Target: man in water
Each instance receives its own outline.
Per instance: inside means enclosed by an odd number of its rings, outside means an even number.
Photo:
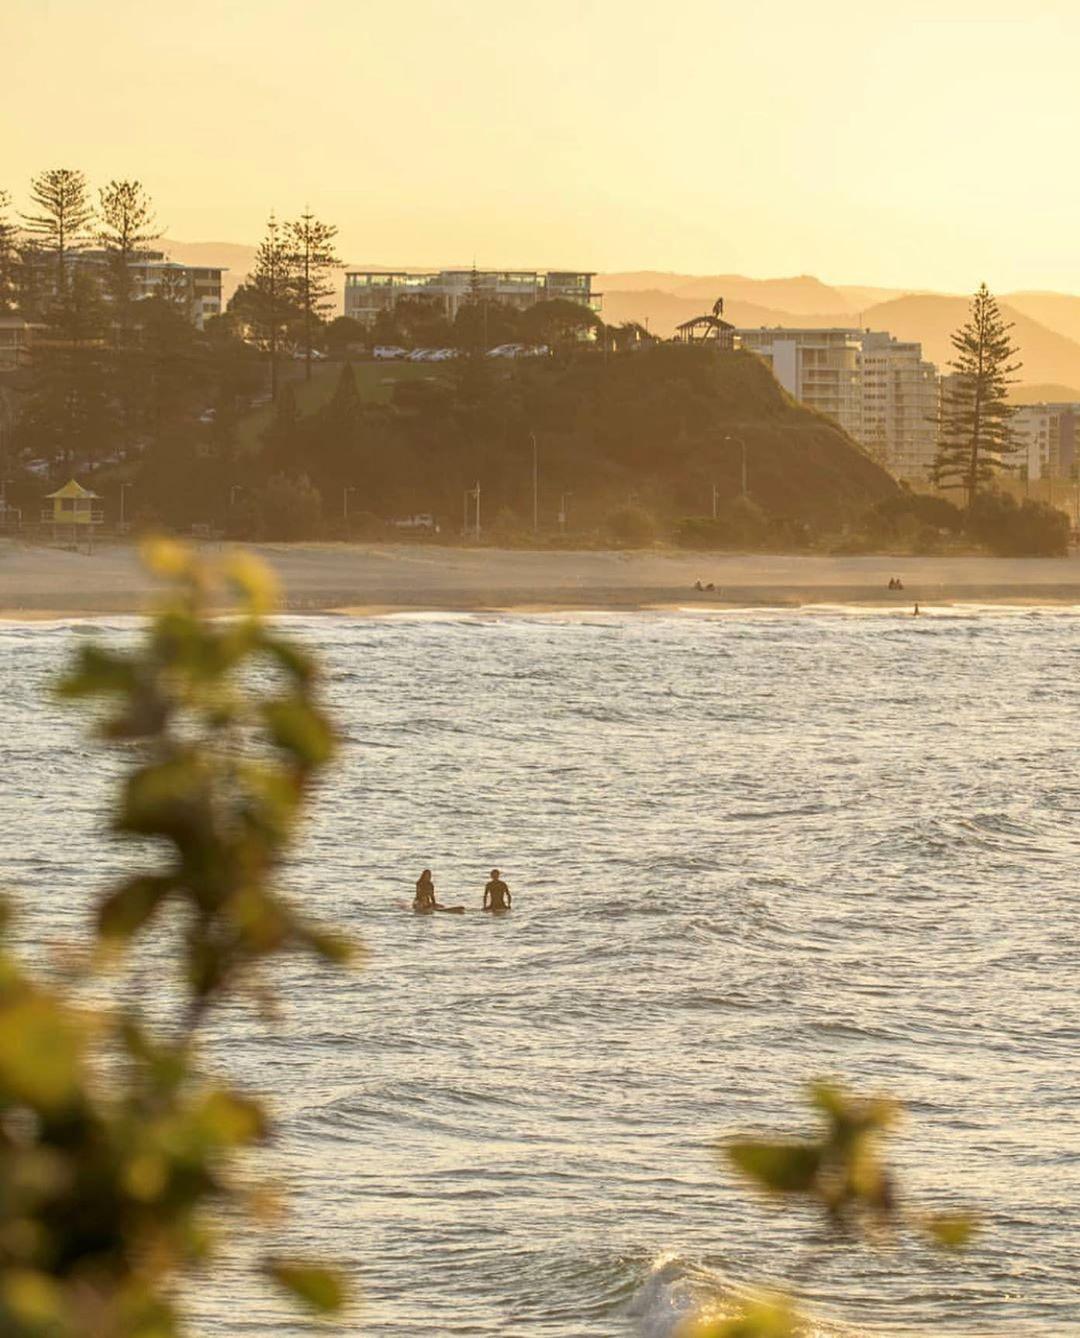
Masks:
[[[492,869],[490,880],[484,888],[482,910],[500,911],[509,910],[512,902],[510,891],[506,883],[501,880],[499,869]]]

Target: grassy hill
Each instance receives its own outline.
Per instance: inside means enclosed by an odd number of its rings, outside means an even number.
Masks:
[[[767,512],[828,530],[862,514],[870,504],[896,490],[895,481],[836,425],[790,400],[758,359],[750,355],[661,344],[648,350],[605,357],[597,350],[517,364],[457,364],[433,374],[422,365],[403,368],[368,363],[357,369],[363,405],[359,419],[335,417],[341,367],[324,366],[297,398],[305,416],[286,451],[287,469],[308,473],[325,497],[337,496],[344,485],[356,489],[355,507],[385,517],[427,511],[458,523],[464,489],[481,482],[486,517],[515,517],[522,528],[532,509],[532,436],[537,442],[542,482],[541,520],[552,525],[559,497],[569,492],[577,526],[602,526],[607,516],[630,499],[662,520],[710,513],[713,485],[725,503],[740,496],[743,442],[746,448],[750,497]],[[265,409],[242,424],[243,438],[257,449],[271,417]],[[271,469],[283,468],[280,453]]]

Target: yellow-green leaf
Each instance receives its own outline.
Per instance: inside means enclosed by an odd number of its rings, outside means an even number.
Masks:
[[[960,1212],[927,1215],[922,1222],[927,1233],[934,1242],[943,1248],[953,1250],[964,1249],[978,1229],[978,1218],[973,1214]]]
[[[277,1282],[292,1294],[318,1312],[329,1313],[340,1310],[346,1301],[345,1286],[339,1274],[324,1267],[281,1261],[268,1261],[267,1271]]]
[[[728,1143],[725,1150],[728,1157],[737,1169],[764,1188],[774,1193],[805,1193],[811,1191],[821,1163],[821,1149],[814,1143],[774,1143],[754,1141]]]

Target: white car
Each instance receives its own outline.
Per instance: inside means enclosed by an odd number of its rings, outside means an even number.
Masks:
[[[518,356],[524,346],[518,343],[507,343],[493,348],[488,351],[487,356],[497,358],[512,358]]]
[[[377,360],[392,360],[401,359],[407,356],[407,352],[404,348],[397,346],[392,346],[380,345],[373,348],[373,357]]]
[[[452,348],[442,348],[432,351],[429,361],[439,362],[453,359],[459,357],[459,350]]]
[[[431,356],[435,350],[428,348],[418,348],[407,354],[406,359],[413,362],[422,362],[431,360]]]

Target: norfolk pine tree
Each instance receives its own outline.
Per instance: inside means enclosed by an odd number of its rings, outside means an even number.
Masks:
[[[66,251],[82,243],[93,215],[86,178],[82,172],[66,168],[54,168],[46,171],[31,180],[31,200],[42,212],[22,215],[26,228],[44,252],[55,255],[58,295],[63,292],[65,284]]]
[[[305,352],[305,379],[310,380],[312,372],[311,363],[312,340],[317,327],[323,324],[332,307],[333,285],[328,274],[340,261],[332,249],[338,228],[317,220],[308,209],[298,220],[287,225],[287,234],[292,251],[293,264],[295,268],[295,299],[301,313]]]
[[[99,227],[97,238],[107,253],[109,262],[109,288],[117,309],[121,330],[126,329],[131,293],[131,263],[161,234],[156,224],[152,202],[139,180],[114,180],[99,192]]]
[[[981,486],[991,482],[997,471],[1012,468],[1009,458],[1018,448],[1010,427],[1012,410],[1006,398],[1013,374],[1023,364],[1012,361],[1017,351],[1008,334],[1013,324],[1004,322],[994,297],[983,282],[971,301],[969,320],[950,337],[957,356],[948,364],[954,375],[944,391],[941,408],[939,448],[933,475],[938,486],[954,482],[964,487],[968,509],[972,506]]]
[[[296,273],[294,254],[287,229],[282,228],[271,213],[265,235],[256,252],[254,269],[250,277],[248,298],[254,337],[269,358],[271,397],[276,398],[278,383],[278,360],[288,324],[295,313]]]

